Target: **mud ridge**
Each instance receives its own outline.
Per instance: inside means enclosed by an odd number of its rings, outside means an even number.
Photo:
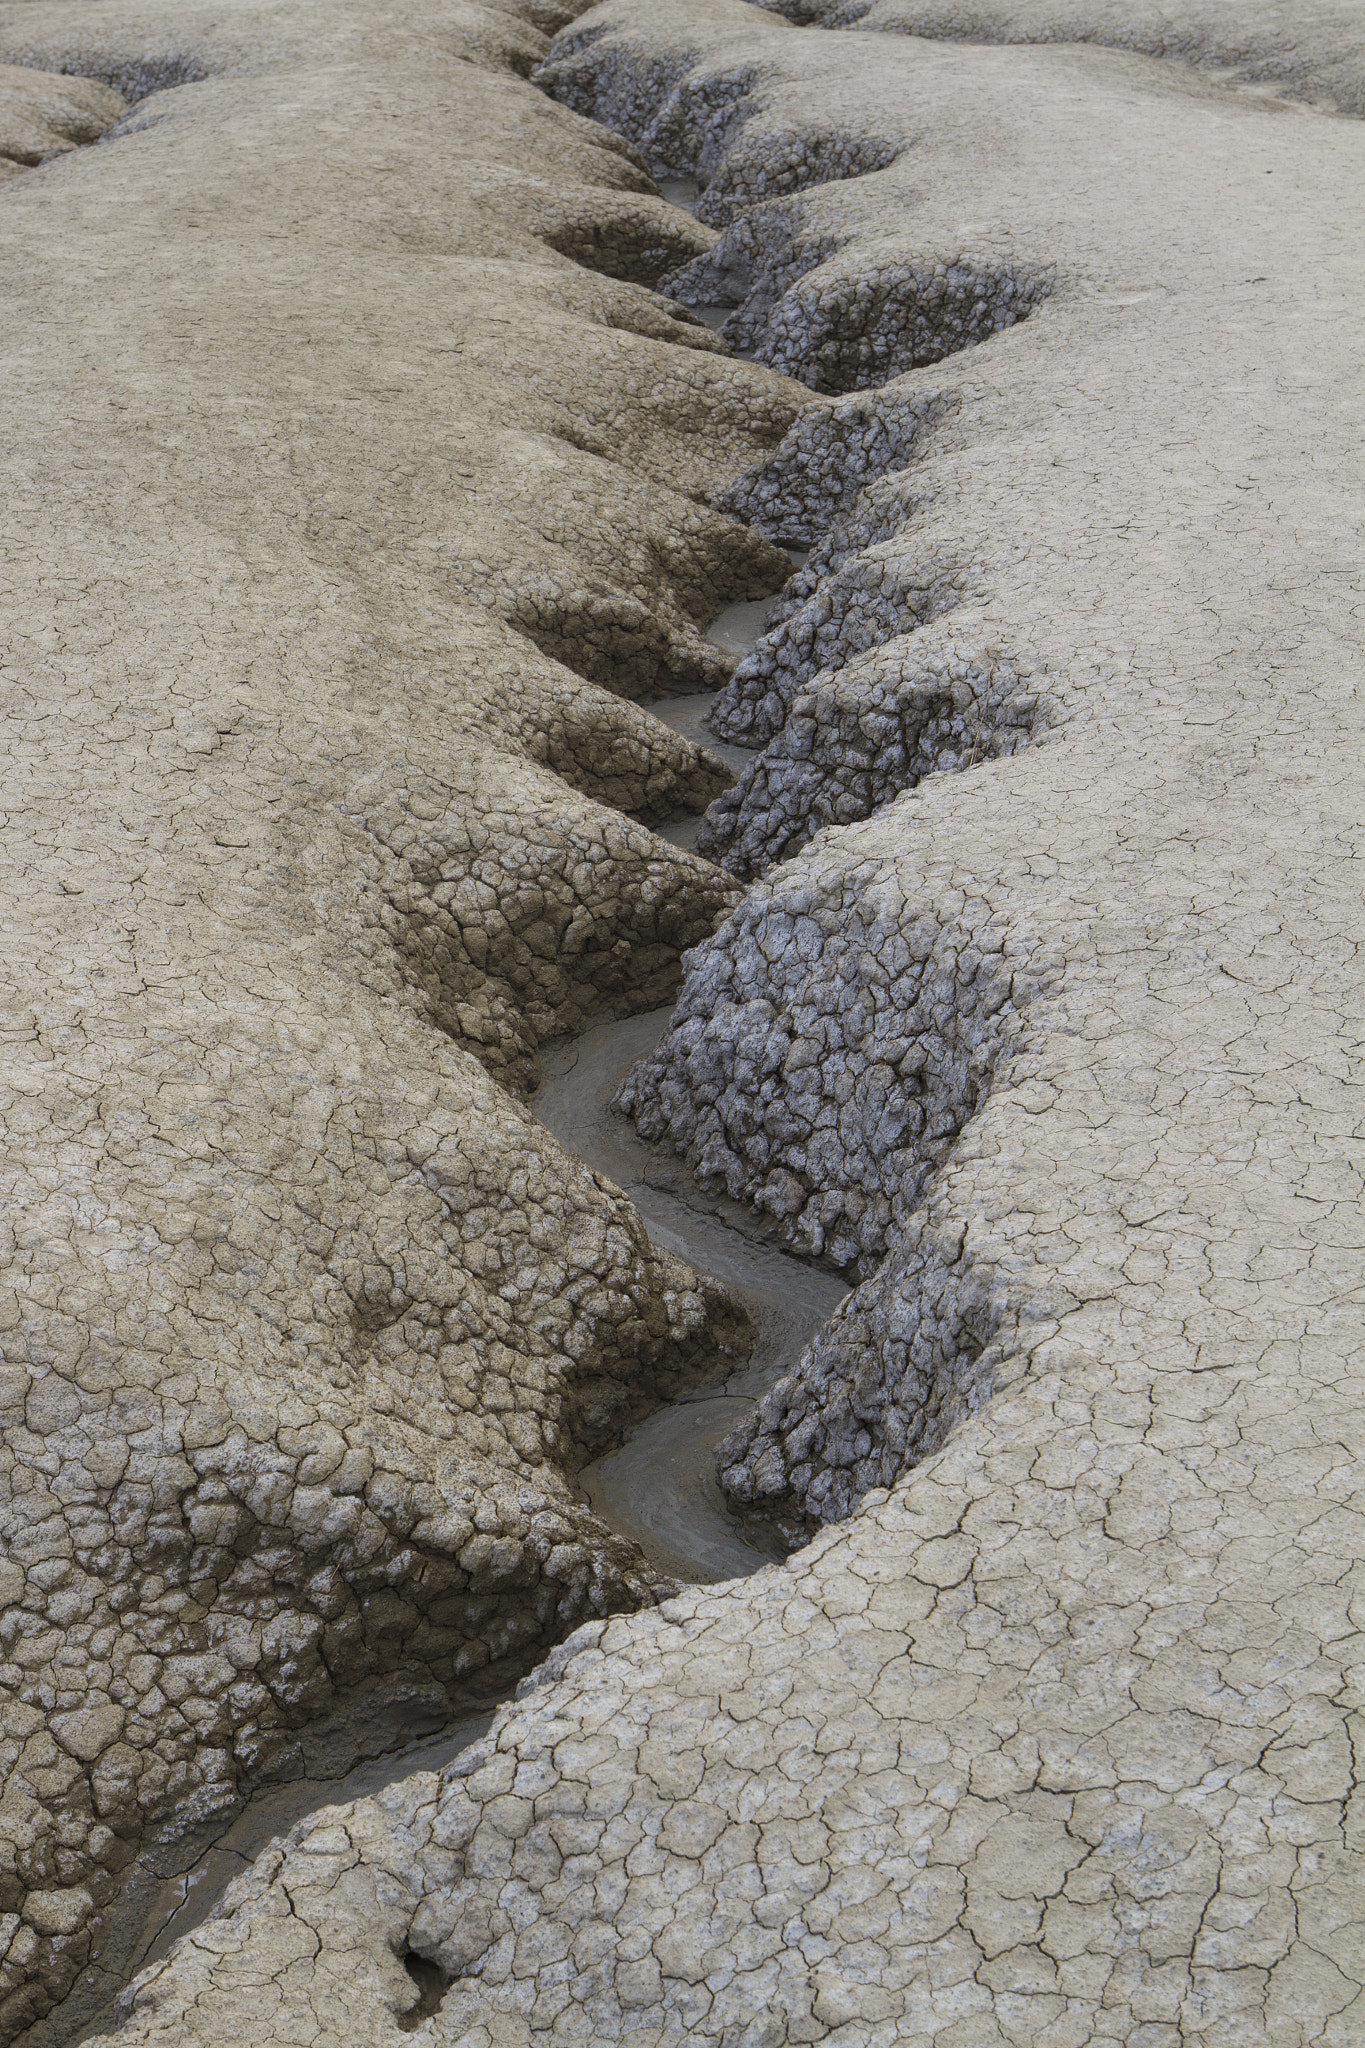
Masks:
[[[78,147],[91,145],[116,125],[127,112],[127,102],[121,94],[94,78],[64,75],[32,69],[14,62],[0,62],[0,183],[18,171],[37,167]]]
[[[756,877],[825,827],[864,819],[924,778],[1016,752],[1056,714],[1040,696],[1030,654],[924,629],[981,595],[969,559],[925,559],[906,570],[903,548],[884,548],[914,526],[919,506],[912,468],[948,429],[959,400],[951,390],[855,400],[805,410],[771,459],[727,490],[719,503],[763,532],[814,551],[771,610],[762,637],[720,691],[706,725],[719,738],[763,751],[733,788],[714,802],[695,845],[741,879]],[[719,318],[722,337],[747,358],[781,369],[825,395],[862,391],[973,348],[1043,304],[1054,284],[1046,268],[988,276],[968,263],[824,276],[841,242],[769,196],[869,176],[897,161],[898,146],[852,140],[841,158],[804,126],[796,133],[769,119],[751,67],[687,61],[668,77],[617,40],[605,56],[602,26],[565,34],[535,80],[556,99],[621,131],[656,177],[697,187],[696,217],[728,224],[717,246],[661,280],[665,293]],[[814,272],[823,277],[813,299],[796,288]]]

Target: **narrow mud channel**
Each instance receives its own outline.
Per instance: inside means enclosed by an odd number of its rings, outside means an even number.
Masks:
[[[642,1141],[612,1101],[633,1064],[655,1048],[673,1014],[668,1008],[603,1024],[543,1052],[543,1079],[531,1107],[561,1145],[629,1194],[655,1243],[724,1283],[743,1303],[758,1334],[747,1361],[654,1411],[614,1450],[580,1471],[578,1489],[605,1523],[637,1545],[658,1569],[686,1583],[712,1583],[749,1575],[786,1554],[777,1534],[730,1513],[718,1483],[713,1456],[718,1443],[796,1360],[848,1290],[847,1281],[780,1248],[746,1209],[721,1194],[709,1196],[665,1149]],[[503,1698],[471,1695],[466,1711],[453,1720],[427,1688],[406,1700],[389,1693],[374,1714],[364,1760],[345,1768],[357,1748],[356,1724],[307,1731],[299,1741],[299,1777],[259,1788],[226,1824],[220,1818],[151,1848],[138,1860],[101,1961],[41,2031],[45,2048],[60,2048],[116,2026],[121,1988],[212,1913],[228,1887],[275,1838],[324,1807],[367,1797],[413,1772],[443,1769],[488,1729]],[[749,752],[716,739],[705,727],[710,692],[655,701],[648,707],[662,722],[717,754],[737,772],[751,760]],[[707,636],[737,657],[760,638],[778,594],[726,607]],[[661,826],[660,837],[690,848],[702,821],[699,813]]]
[[[641,1211],[654,1242],[722,1281],[743,1301],[758,1331],[758,1342],[742,1368],[655,1411],[617,1450],[584,1469],[579,1482],[596,1512],[617,1531],[635,1541],[659,1568],[688,1581],[714,1581],[749,1574],[782,1553],[726,1510],[714,1470],[713,1449],[744,1413],[790,1367],[845,1293],[847,1284],[834,1273],[805,1265],[769,1242],[738,1203],[699,1196],[687,1171],[637,1138],[627,1120],[610,1110],[611,1099],[631,1066],[657,1044],[671,1013],[663,1011],[599,1027],[545,1058],[546,1079],[534,1102],[537,1112],[562,1143],[623,1188]]]
[[[701,1193],[685,1168],[639,1138],[610,1102],[632,1064],[656,1045],[672,1012],[664,1010],[603,1025],[546,1053],[534,1109],[559,1142],[624,1189],[641,1212],[653,1240],[724,1282],[743,1302],[758,1330],[757,1342],[744,1365],[653,1412],[616,1450],[582,1470],[579,1487],[604,1522],[637,1544],[658,1568],[686,1582],[715,1582],[750,1574],[783,1555],[776,1538],[734,1517],[725,1506],[713,1464],[716,1444],[796,1359],[848,1289],[844,1279],[779,1250],[738,1203]],[[442,1769],[487,1730],[502,1700],[485,1699],[454,1721],[443,1720],[434,1702],[418,1696],[377,1716],[373,1739],[378,1752],[350,1770],[333,1774],[327,1731],[304,1737],[304,1777],[258,1790],[230,1823],[189,1832],[143,1856],[124,1902],[120,1973],[111,1955],[78,2016],[68,2003],[69,2030],[50,2038],[74,2042],[117,2023],[116,1993],[130,1979],[211,1914],[227,1887],[272,1840],[321,1807],[369,1796],[415,1771]],[[660,709],[681,729],[709,700],[681,700]]]

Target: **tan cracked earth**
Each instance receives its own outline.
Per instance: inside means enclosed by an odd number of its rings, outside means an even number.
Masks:
[[[1365,2036],[1365,1915],[1352,1814],[1362,1655],[1359,557],[1365,66],[1358,13],[1251,8],[747,6],[740,0],[258,7],[15,0],[0,9],[0,240],[5,281],[5,1273],[0,1305],[0,2035],[36,2048],[90,2029],[128,2044],[551,2043],[1354,2048]],[[747,1579],[680,1590],[587,1509],[574,1476],[645,1413],[743,1354],[743,1310],[650,1236],[622,1193],[558,1147],[529,1106],[543,1045],[671,999],[675,1021],[621,1093],[638,1129],[857,1286],[720,1454],[729,1499],[803,1544]],[[459,1761],[301,1821],[115,2007],[121,1905],[152,1843],[232,1814],[255,1785],[300,1772],[317,1729],[359,1757],[375,1719],[499,1697],[551,1654]],[[739,779],[640,703],[716,688],[711,730],[753,752]],[[812,550],[733,675],[707,624],[788,579],[787,546]],[[650,829],[710,806],[693,853]],[[696,181],[696,219],[650,180]]]

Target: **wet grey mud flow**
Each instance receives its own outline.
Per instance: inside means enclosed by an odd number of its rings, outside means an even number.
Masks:
[[[686,1169],[637,1137],[625,1118],[611,1109],[611,1098],[633,1063],[656,1045],[672,1014],[662,1011],[600,1026],[543,1056],[544,1081],[531,1106],[560,1142],[625,1190],[643,1216],[653,1241],[724,1283],[742,1300],[759,1333],[754,1349],[744,1366],[654,1411],[617,1450],[584,1469],[578,1481],[595,1511],[616,1530],[634,1540],[658,1567],[686,1581],[712,1581],[748,1574],[783,1553],[727,1511],[714,1468],[714,1447],[787,1369],[848,1291],[840,1276],[799,1261],[773,1244],[739,1203],[699,1193]]]
[[[712,1582],[750,1574],[784,1555],[777,1537],[729,1513],[715,1472],[715,1446],[788,1369],[848,1291],[845,1280],[779,1249],[742,1205],[701,1191],[681,1163],[641,1140],[610,1102],[633,1064],[658,1044],[672,1011],[662,1010],[602,1025],[543,1054],[543,1080],[532,1109],[563,1146],[620,1186],[638,1207],[654,1242],[725,1284],[744,1304],[759,1334],[747,1362],[653,1413],[614,1451],[581,1471],[578,1484],[595,1511],[617,1532],[635,1541],[658,1569],[686,1582]],[[489,1697],[452,1722],[432,1700],[391,1703],[376,1715],[370,1755],[347,1771],[329,1750],[355,1755],[354,1724],[332,1744],[325,1729],[301,1736],[301,1776],[256,1790],[231,1820],[217,1819],[142,1854],[122,1898],[118,1928],[98,1967],[64,2005],[68,2044],[117,2024],[117,1991],[211,1914],[227,1888],[274,1839],[320,1808],[372,1795],[400,1777],[445,1767],[489,1727],[500,1701]],[[704,721],[715,697],[709,692],[652,702],[651,713],[741,772],[753,755],[712,736]],[[713,622],[706,637],[738,659],[761,637],[779,592],[728,607]],[[701,822],[699,814],[656,828],[673,845],[692,847]],[[660,188],[675,203],[692,207],[698,187],[683,179]],[[718,329],[733,308],[690,308]],[[806,553],[791,550],[794,568],[804,565]]]
[[[720,1281],[742,1300],[759,1334],[745,1366],[666,1405],[642,1422],[621,1447],[583,1470],[579,1484],[595,1511],[619,1533],[635,1541],[657,1567],[688,1582],[713,1581],[747,1574],[784,1553],[758,1524],[741,1524],[726,1508],[713,1463],[715,1447],[796,1360],[848,1290],[846,1281],[779,1248],[746,1208],[723,1196],[708,1197],[665,1149],[644,1143],[610,1104],[634,1063],[654,1049],[672,1015],[662,1011],[602,1025],[542,1055],[543,1080],[531,1107],[562,1145],[625,1190],[641,1213],[653,1241]],[[662,723],[711,750],[737,773],[750,764],[751,752],[715,739],[704,724],[714,696],[703,693],[666,698],[647,707]],[[763,633],[778,594],[726,607],[713,622],[706,637],[740,659]],[[700,814],[656,828],[673,845],[692,847],[701,822]],[[806,553],[791,550],[794,568],[804,565]]]
[[[640,1212],[654,1242],[725,1284],[743,1302],[759,1335],[746,1365],[654,1411],[618,1449],[584,1469],[578,1481],[591,1506],[615,1531],[634,1540],[657,1567],[687,1582],[713,1581],[746,1575],[783,1554],[775,1535],[729,1514],[715,1473],[715,1447],[798,1358],[847,1291],[847,1282],[778,1248],[747,1209],[723,1196],[707,1198],[678,1161],[640,1139],[610,1104],[634,1063],[654,1049],[672,1015],[662,1011],[602,1025],[542,1055],[543,1080],[531,1107],[562,1145],[625,1190]],[[713,738],[704,723],[714,697],[702,692],[650,703],[652,715],[742,772],[753,754]],[[726,607],[713,622],[706,637],[740,659],[763,633],[779,593]],[[656,828],[673,845],[691,848],[701,823],[700,814]],[[676,202],[676,187],[692,181],[668,181],[660,189]],[[807,560],[805,551],[790,551],[795,569]]]
[[[779,1542],[755,1523],[742,1523],[727,1510],[713,1460],[717,1444],[795,1362],[847,1291],[846,1281],[779,1248],[745,1207],[723,1196],[707,1197],[675,1158],[639,1139],[611,1102],[633,1064],[654,1049],[670,1020],[670,1010],[601,1025],[542,1055],[543,1080],[531,1107],[562,1145],[625,1190],[640,1212],[654,1242],[725,1284],[743,1302],[759,1335],[746,1365],[662,1407],[640,1424],[620,1448],[585,1468],[578,1481],[593,1509],[619,1533],[635,1541],[656,1566],[687,1582],[715,1581],[748,1574],[783,1554]],[[751,752],[715,739],[705,724],[711,693],[664,698],[647,706],[662,723],[711,750],[737,773],[750,764]],[[779,592],[729,606],[713,622],[706,637],[738,659],[762,636]],[[656,828],[673,845],[692,847],[701,822],[700,814]],[[676,187],[692,181],[667,181],[660,189],[676,202]],[[791,551],[794,569],[806,563],[806,551]]]
[[[357,1747],[354,1721],[339,1731],[309,1730],[300,1739],[302,1774],[286,1783],[260,1786],[230,1820],[221,1816],[145,1850],[134,1865],[103,1954],[55,2013],[42,2039],[70,2043],[116,2029],[122,2019],[116,2002],[121,1989],[212,1913],[229,1884],[244,1873],[270,1842],[322,1808],[375,1794],[397,1779],[443,1768],[487,1730],[501,1701],[489,1697],[452,1722],[444,1702],[431,1697],[384,1704],[374,1716],[369,1757],[345,1770]]]
[[[713,753],[738,775],[753,761],[752,751],[718,739],[707,729],[706,716],[715,700],[711,692],[683,695],[648,703],[651,714],[677,732]],[[767,597],[726,606],[708,629],[707,639],[739,659],[762,637],[780,592]],[[655,826],[657,835],[673,845],[690,850],[695,843],[703,816],[699,814]],[[809,558],[809,551],[788,549],[794,568],[801,568]]]
[[[698,181],[690,178],[658,179],[657,186],[662,197],[695,218],[702,189]],[[720,331],[736,308],[732,305],[710,304],[689,304],[687,309],[712,330]],[[734,349],[734,354],[741,360],[752,361],[757,359],[753,351]]]

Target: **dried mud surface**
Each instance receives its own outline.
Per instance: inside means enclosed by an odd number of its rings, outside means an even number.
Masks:
[[[548,42],[525,17],[476,7],[413,15],[17,6],[0,19],[0,43],[34,108],[137,106],[106,138],[16,173],[0,205],[5,307],[5,1267],[0,1307],[0,2034],[38,2040],[47,2011],[109,1970],[110,1919],[147,1844],[230,1817],[250,1785],[309,1774],[306,1731],[351,1716],[357,1757],[376,1716],[439,1718],[500,1693],[574,1622],[657,1599],[672,1583],[591,1514],[572,1476],[653,1404],[747,1348],[743,1311],[648,1239],[631,1205],[564,1153],[518,1099],[536,1082],[540,1043],[670,996],[683,948],[710,933],[738,886],[648,829],[723,789],[728,771],[630,701],[729,673],[702,629],[719,608],[780,586],[789,558],[708,501],[782,438],[806,394],[742,364],[651,288],[662,266],[712,238],[659,197],[620,141],[594,132],[523,79]]]
[[[129,1990],[120,2043],[602,2043],[1351,2048],[1362,2032],[1365,1918],[1352,1816],[1360,1664],[1359,509],[1359,42],[1344,15],[1198,9],[1168,27],[1116,0],[1081,16],[611,0],[596,10],[20,5],[0,10],[0,61],[137,103],[103,139],[7,177],[0,200],[14,440],[7,471],[8,1217],[0,1650],[0,2032],[55,2044],[102,1970],[121,1886],[151,1841],[231,1814],[251,1783],[301,1772],[316,1728],[362,1756],[377,1714],[457,1710],[564,1638],[463,1756],[299,1821]],[[621,1091],[640,1138],[854,1288],[720,1454],[730,1506],[812,1540],[749,1578],[681,1590],[584,1503],[575,1478],[651,1409],[744,1357],[752,1326],[533,1116],[542,1047],[670,999],[675,1020]],[[715,688],[715,735],[752,758],[739,775],[636,701]],[[719,610],[780,592],[763,638],[736,663],[704,630]],[[651,831],[706,807],[696,853]]]

